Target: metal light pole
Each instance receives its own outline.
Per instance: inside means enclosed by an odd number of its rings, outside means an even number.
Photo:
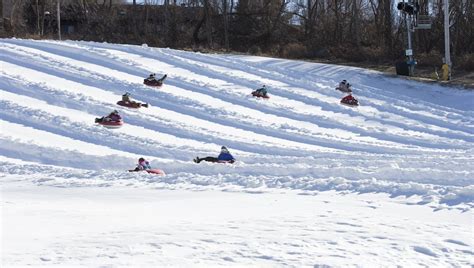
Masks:
[[[408,61],[409,67],[409,76],[413,76],[414,72],[413,57],[413,53],[411,35],[412,31],[411,26],[412,24],[411,15],[404,15],[406,16],[407,32],[408,49],[406,51],[406,56],[408,56],[409,62]]]
[[[60,8],[60,0],[57,0],[57,20],[58,30],[57,28],[58,32],[58,39],[61,40],[61,25]]]
[[[445,47],[445,62],[448,66],[448,79],[452,78],[451,77],[451,69],[450,48],[450,30],[449,9],[449,0],[444,0],[444,27]]]

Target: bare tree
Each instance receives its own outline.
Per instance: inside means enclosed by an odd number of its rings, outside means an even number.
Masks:
[[[229,14],[228,0],[221,0],[223,1],[222,5],[223,13],[224,33],[224,45],[226,50],[228,51],[229,49],[229,23],[228,12]]]

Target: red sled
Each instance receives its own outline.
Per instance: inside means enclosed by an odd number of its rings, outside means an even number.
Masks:
[[[127,170],[130,172],[138,172],[145,171],[150,174],[161,175],[166,175],[164,171],[159,169],[155,169],[141,170],[137,170],[133,169],[135,170]]]
[[[146,103],[131,102],[123,101],[118,101],[117,104],[118,105],[130,108],[139,109],[137,108],[143,107],[148,108],[148,104]]]
[[[97,123],[107,128],[116,129],[114,128],[119,128],[123,125],[123,121],[104,121],[100,118],[96,118],[96,123]]]
[[[340,103],[345,105],[354,107],[359,105],[359,104],[358,100],[354,98],[350,95],[348,96],[347,96],[342,99],[341,99]]]
[[[255,91],[251,93],[252,95],[252,96],[260,98],[268,99],[271,98],[267,95],[263,95]]]

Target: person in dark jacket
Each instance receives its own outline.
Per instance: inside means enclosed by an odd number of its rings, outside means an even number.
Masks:
[[[115,110],[108,115],[100,118],[96,118],[95,121],[96,123],[107,122],[118,122],[122,121],[122,117],[119,114],[117,110]]]
[[[122,118],[119,114],[117,110],[115,110],[112,112],[107,116],[103,118],[105,119],[102,119],[105,121],[118,122],[122,120]]]
[[[233,163],[236,161],[234,157],[230,154],[229,150],[224,146],[223,147],[222,145],[220,154],[216,157],[209,156],[203,158],[197,157],[194,159],[193,160],[194,162],[199,163],[202,161],[212,162],[225,163]]]
[[[155,81],[156,80],[156,76],[155,78],[156,74],[154,73],[150,74],[146,79],[146,80],[152,82],[150,81]]]
[[[265,85],[262,86],[262,87],[256,90],[255,89],[255,93],[259,95],[260,96],[267,96],[267,89]]]

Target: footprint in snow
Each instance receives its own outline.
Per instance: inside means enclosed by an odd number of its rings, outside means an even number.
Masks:
[[[436,257],[437,257],[437,254],[435,253],[430,249],[425,247],[419,246],[414,246],[413,248],[416,252],[424,254],[429,256]]]
[[[452,239],[445,239],[447,240],[443,240],[446,242],[455,244],[463,246],[470,246],[464,243],[464,242]]]

